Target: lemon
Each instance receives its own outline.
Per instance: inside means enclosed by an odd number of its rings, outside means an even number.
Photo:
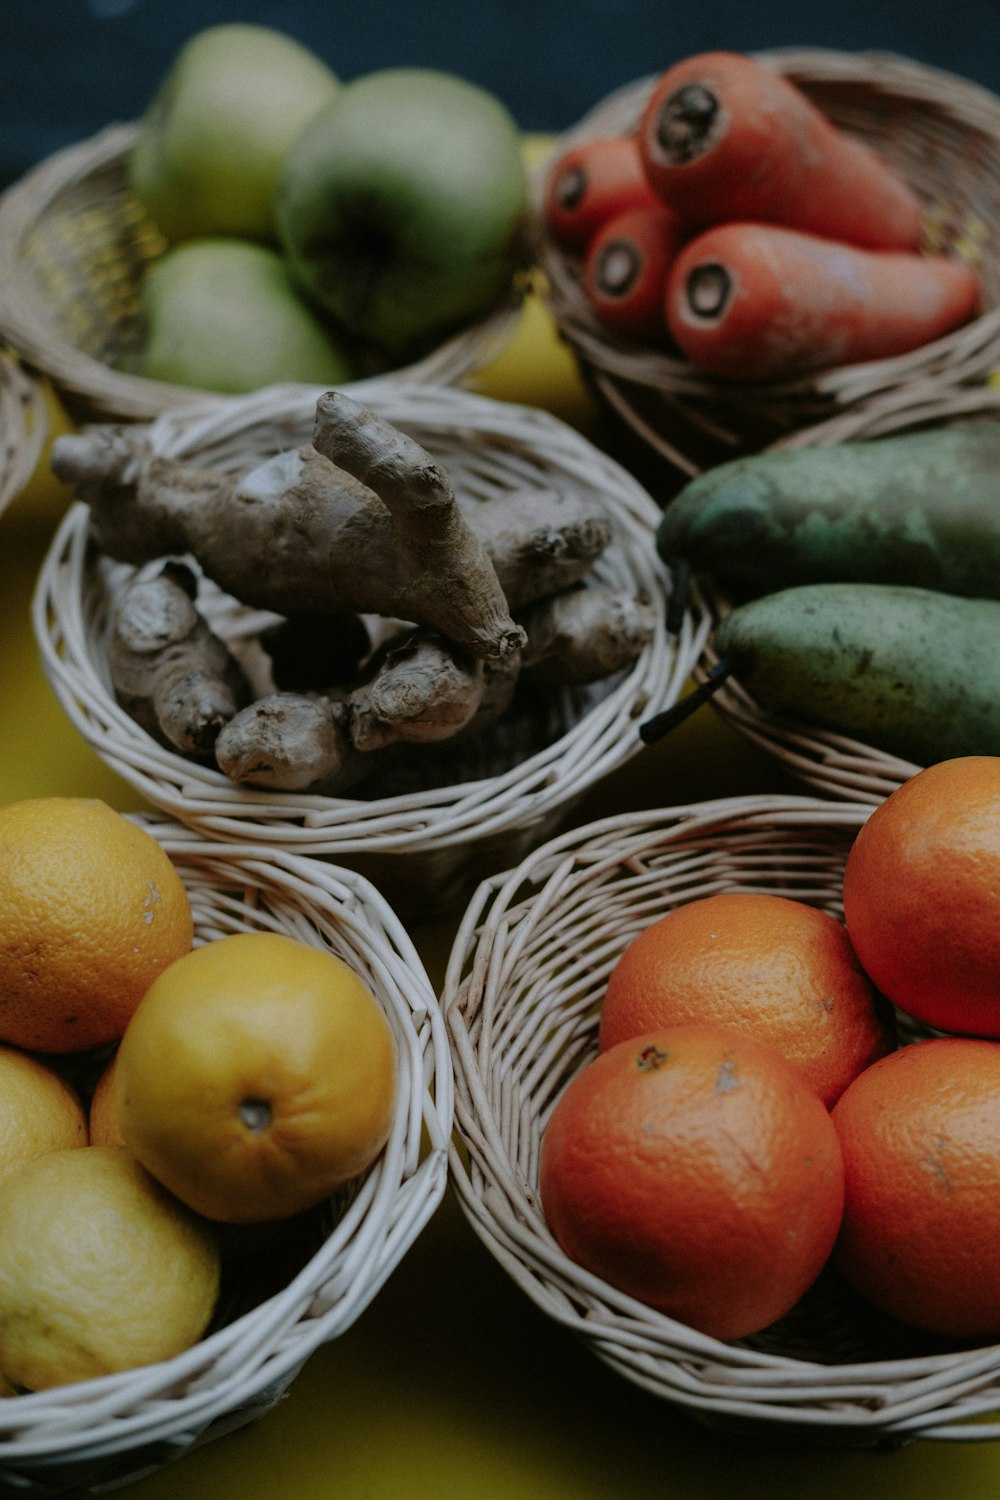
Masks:
[[[115,1100],[118,1128],[137,1158],[178,1197],[205,1216],[229,1223],[251,1223],[286,1217],[311,1207],[370,1166],[388,1139],[394,1114],[397,1064],[394,1038],[386,1016],[366,983],[350,965],[326,950],[283,934],[260,931],[222,936],[176,960],[154,980],[129,1023],[117,1054]]]
[[[176,1200],[138,1164],[127,1147],[87,1147],[54,1150],[32,1160],[0,1186],[0,1380],[18,1390],[41,1390],[171,1358],[196,1342],[207,1328],[218,1295],[221,1258],[213,1229]]]

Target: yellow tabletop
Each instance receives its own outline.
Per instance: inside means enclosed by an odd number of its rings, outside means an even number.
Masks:
[[[180,1490],[191,1500],[424,1500],[604,1500],[730,1500],[734,1496],[829,1500],[853,1493],[875,1500],[920,1496],[965,1500],[996,1494],[1000,1483],[1000,1448],[995,1444],[917,1442],[897,1451],[875,1453],[719,1435],[624,1380],[538,1311],[480,1244],[450,1194],[375,1301],[344,1336],[315,1352],[274,1411],[127,1488],[133,1500],[174,1500]],[[0,521],[2,644],[0,651],[0,802],[33,795],[96,795],[123,811],[137,807],[137,793],[102,764],[66,719],[40,669],[28,617],[30,593],[54,523],[67,499],[43,469]],[[608,813],[749,792],[804,791],[783,778],[771,761],[706,708],[587,797],[577,823]],[[604,428],[567,352],[555,336],[542,302],[530,299],[513,344],[480,379],[485,394],[540,405],[595,434]],[[442,919],[413,929],[414,940],[438,988],[456,922]]]

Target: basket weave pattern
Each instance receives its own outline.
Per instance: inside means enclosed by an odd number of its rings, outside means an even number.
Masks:
[[[138,130],[137,124],[118,124],[45,160],[0,196],[0,335],[30,364],[47,375],[77,420],[148,420],[203,393],[125,372],[115,367],[139,350],[143,335],[137,290],[144,270],[167,250],[166,241],[130,193],[126,175],[127,161]],[[492,361],[512,336],[519,317],[523,288],[513,284],[509,296],[484,318],[453,335],[426,356],[395,373],[403,379],[455,384]]]
[[[851,801],[878,803],[919,770],[919,766],[859,741],[768,710],[732,677],[711,695],[712,709],[781,763],[782,769],[819,793]],[[887,399],[872,403],[867,409],[842,413],[830,421],[776,443],[774,449],[802,448],[878,438],[971,418],[1000,420],[1000,390],[977,386],[968,390],[941,391],[918,404]],[[725,598],[706,588],[699,595],[716,622],[728,610]],[[710,638],[693,674],[703,681],[719,660]]]
[[[461,1206],[481,1240],[530,1299],[627,1379],[713,1425],[751,1432],[801,1433],[837,1446],[895,1446],[913,1437],[978,1440],[1000,1437],[1000,1422],[963,1425],[963,1420],[1000,1408],[1000,1346],[960,1349],[883,1317],[827,1271],[788,1316],[754,1338],[726,1344],[703,1335],[627,1297],[578,1267],[562,1252],[546,1226],[538,1195],[538,1153],[545,1125],[565,1084],[596,1053],[598,1013],[608,976],[620,952],[640,930],[678,903],[725,891],[762,891],[808,901],[838,916],[845,854],[871,809],[813,798],[755,796],[613,817],[548,842],[511,871],[482,883],[462,921],[451,955],[442,998],[457,1077],[451,1175]]]
[[[457,494],[482,498],[520,488],[575,486],[600,498],[612,521],[614,539],[592,572],[598,581],[647,594],[658,614],[655,634],[631,670],[564,700],[557,693],[545,712],[557,712],[563,730],[520,763],[472,768],[471,778],[433,791],[370,799],[258,791],[237,786],[221,772],[162,749],[117,706],[109,682],[105,649],[110,595],[120,571],[107,576],[88,544],[88,510],[73,506],[54,540],[38,581],[33,615],[44,668],[67,713],[100,755],[156,806],[216,837],[249,838],[336,858],[368,874],[398,905],[413,887],[421,904],[447,905],[466,899],[471,884],[493,869],[504,867],[558,827],[591,784],[639,751],[638,717],[675,701],[704,646],[708,617],[688,611],[675,637],[664,629],[670,577],[656,558],[651,536],[660,512],[640,485],[573,430],[544,413],[449,389],[387,381],[350,387],[353,396],[418,439],[447,469]],[[163,416],[147,433],[153,451],[224,469],[245,467],[267,454],[310,441],[317,391],[297,387],[276,389],[242,400],[207,403]],[[235,634],[244,622],[221,599],[213,623],[220,634]]]
[[[733,384],[707,375],[679,355],[615,336],[590,311],[580,285],[580,260],[543,236],[539,257],[548,282],[548,298],[558,326],[596,390],[648,447],[681,473],[691,475],[726,458],[767,446],[786,434],[894,394],[915,404],[941,390],[979,379],[1000,363],[1000,191],[1000,98],[953,75],[888,54],[848,54],[821,50],[772,50],[755,56],[794,82],[837,125],[877,149],[912,185],[926,206],[926,248],[963,255],[979,268],[983,287],[981,314],[963,327],[907,355],[839,367],[784,381]],[[634,130],[657,78],[648,78],[623,88],[601,103],[561,139],[551,164],[567,149],[596,137]]]
[[[21,367],[18,361],[6,350],[0,353],[0,512],[19,495],[31,477],[38,463],[46,439],[48,426],[44,402],[39,385]]]
[[[322,1208],[301,1234],[303,1243],[289,1266],[281,1255],[285,1281],[261,1300],[245,1299],[240,1287],[202,1341],[170,1361],[0,1402],[0,1487],[7,1493],[54,1495],[122,1485],[271,1410],[312,1351],[350,1328],[408,1249],[443,1197],[452,1114],[452,1073],[443,1020],[422,965],[397,917],[377,891],[351,872],[250,844],[227,850],[164,818],[139,819],[162,843],[181,874],[191,899],[197,945],[235,932],[276,931],[334,953],[361,974],[388,1015],[397,1043],[400,1091],[389,1144],[369,1172]]]

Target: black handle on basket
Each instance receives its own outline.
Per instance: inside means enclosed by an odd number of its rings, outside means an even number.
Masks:
[[[721,658],[708,671],[704,680],[689,694],[665,710],[639,725],[639,735],[644,744],[651,745],[688,718],[721,687],[732,672],[731,663]]]

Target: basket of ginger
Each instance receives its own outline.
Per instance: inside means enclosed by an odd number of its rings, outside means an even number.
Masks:
[[[391,908],[373,887],[347,870],[252,845],[224,850],[167,818],[120,814],[96,798],[41,796],[0,806],[0,1353],[0,1487],[6,1493],[82,1496],[127,1484],[272,1410],[312,1352],[348,1329],[381,1287],[443,1197],[451,1118],[451,1067],[442,1018],[421,962]]]
[[[994,186],[1000,161],[1000,99],[974,84],[896,56],[789,49],[750,55],[718,50],[686,58],[608,97],[562,138],[537,183],[542,265],[554,317],[594,387],[646,448],[689,477],[727,457],[755,450],[842,412],[884,402],[902,408],[926,395],[984,378],[1000,358],[1000,292],[991,248],[999,218]]]
[[[457,1079],[452,1178],[470,1224],[528,1298],[626,1378],[716,1428],[809,1436],[840,1447],[894,1447],[911,1439],[984,1440],[1000,1433],[1000,1264],[992,1225],[1000,1184],[1000,1022],[995,991],[1000,873],[1000,758],[963,756],[920,771],[876,808],[804,797],[744,796],[609,818],[549,842],[517,867],[482,884],[457,934],[442,995]]]

